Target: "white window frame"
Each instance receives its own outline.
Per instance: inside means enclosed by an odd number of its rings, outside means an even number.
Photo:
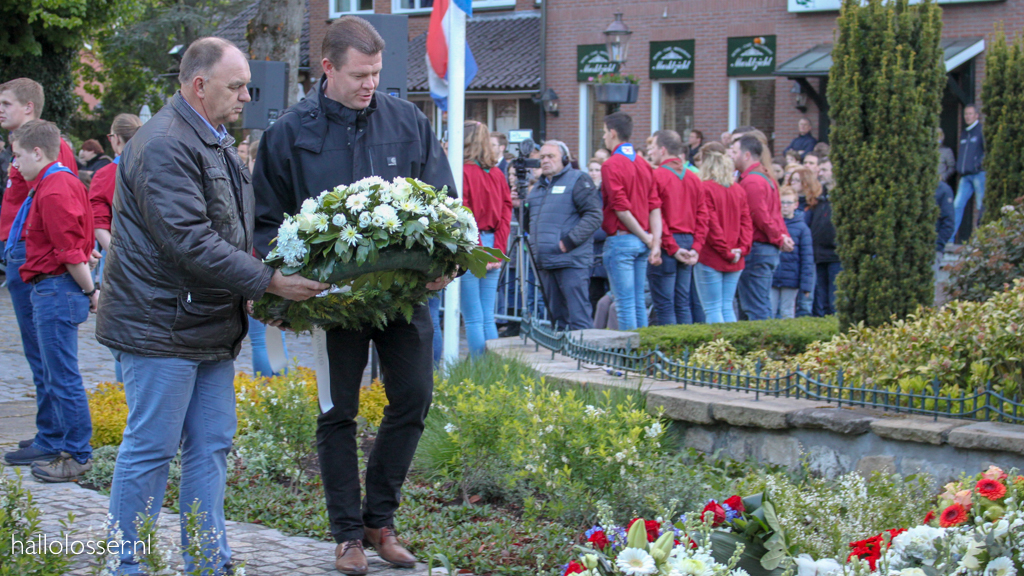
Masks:
[[[741,77],[729,77],[728,131],[733,131],[739,126],[741,89],[740,84],[741,81],[749,81],[778,80],[775,76],[745,76]],[[774,134],[769,137],[774,137]]]
[[[590,130],[590,112],[589,107],[590,85],[587,83],[579,83],[578,127],[579,141],[578,158],[583,159],[587,159],[591,157],[591,151],[589,150]]]
[[[345,11],[335,11],[334,8],[336,0],[328,0],[329,16],[330,19],[336,19],[347,15],[360,14],[370,14],[374,13],[373,8],[367,10]]]
[[[510,8],[514,8],[516,4],[516,0],[472,0],[472,8],[475,10],[479,9],[484,10]],[[423,8],[415,8],[411,9],[403,8],[401,0],[392,0],[392,14],[429,14],[433,7]]]

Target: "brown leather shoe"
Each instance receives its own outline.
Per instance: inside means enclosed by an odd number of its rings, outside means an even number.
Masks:
[[[335,553],[336,557],[335,566],[338,571],[349,576],[362,576],[367,574],[369,569],[366,557],[363,548],[362,540],[350,540],[338,544]]]
[[[392,526],[382,528],[364,528],[364,545],[373,548],[383,560],[399,567],[406,568],[415,568],[416,558],[398,542],[396,533]]]

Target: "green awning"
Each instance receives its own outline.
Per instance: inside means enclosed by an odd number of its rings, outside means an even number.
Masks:
[[[819,44],[784,63],[775,70],[775,75],[791,78],[802,78],[827,76],[832,63],[832,43]],[[984,51],[985,47],[984,37],[971,37],[968,38],[942,39],[941,46],[944,52],[945,67],[947,72],[951,71]]]

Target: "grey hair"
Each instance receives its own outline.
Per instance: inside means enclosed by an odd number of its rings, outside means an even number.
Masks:
[[[223,56],[225,51],[230,48],[238,49],[234,44],[224,39],[216,37],[203,37],[192,42],[182,57],[178,78],[180,85],[188,85],[195,77],[207,75],[210,71]]]
[[[568,158],[569,162],[572,162],[573,157],[567,145],[563,141],[551,139],[546,141],[541,145],[553,145],[559,148],[562,153],[564,157]]]

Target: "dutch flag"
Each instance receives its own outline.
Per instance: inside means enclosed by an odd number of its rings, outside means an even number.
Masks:
[[[426,54],[429,88],[432,99],[441,110],[447,110],[447,100],[449,92],[447,79],[448,63],[449,27],[448,11],[453,8],[450,4],[455,3],[454,8],[463,10],[467,16],[472,16],[472,9],[471,0],[434,0],[426,41]],[[478,70],[477,65],[467,42],[466,49],[465,82],[467,89]]]

